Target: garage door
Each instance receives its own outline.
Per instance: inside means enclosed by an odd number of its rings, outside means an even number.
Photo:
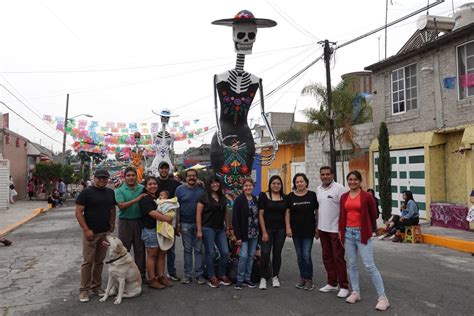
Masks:
[[[391,179],[392,199],[392,212],[396,213],[399,209],[402,198],[401,194],[404,190],[408,190],[412,191],[420,211],[420,218],[426,218],[426,202],[424,150],[423,148],[414,149],[390,151],[390,157],[392,169]],[[379,197],[378,175],[378,151],[374,155],[374,179],[376,195]]]

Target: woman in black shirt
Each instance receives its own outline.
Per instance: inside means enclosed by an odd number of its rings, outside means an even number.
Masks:
[[[231,284],[229,278],[225,275],[229,250],[228,247],[227,237],[229,234],[229,228],[226,216],[227,201],[222,191],[222,187],[220,179],[215,176],[211,176],[206,182],[206,190],[198,202],[196,214],[197,234],[197,239],[203,239],[205,250],[205,259],[208,276],[208,285],[213,288],[217,288],[221,284],[227,286]],[[214,243],[216,245],[220,254],[217,277],[214,270],[213,260],[215,251]]]
[[[313,273],[313,268],[311,256],[311,252],[313,243],[313,239],[316,235],[316,228],[317,210],[319,206],[317,201],[317,197],[315,192],[308,190],[309,181],[307,177],[304,173],[297,173],[293,178],[294,191],[288,195],[288,209],[286,212],[286,232],[288,237],[292,237],[296,251],[298,264],[300,272],[300,281],[295,287],[310,291],[314,289],[314,285],[312,281]]]
[[[149,176],[145,178],[143,193],[148,193],[139,202],[140,211],[142,215],[142,239],[144,242],[146,250],[146,268],[149,280],[148,286],[151,288],[162,289],[166,286],[171,286],[171,283],[164,274],[166,251],[161,251],[158,244],[156,228],[156,221],[159,220],[172,224],[172,218],[162,214],[157,211],[157,205],[155,201],[158,196],[158,180],[153,176]]]
[[[259,285],[259,289],[266,289],[266,279],[272,278],[272,287],[280,287],[280,283],[278,277],[281,265],[281,252],[286,238],[285,231],[285,212],[287,208],[287,201],[283,191],[282,180],[279,175],[275,175],[270,178],[268,186],[268,192],[261,192],[259,196],[258,207],[259,205],[259,222],[262,234],[261,254],[262,256],[262,277]],[[270,255],[273,247],[272,270],[270,267]]]

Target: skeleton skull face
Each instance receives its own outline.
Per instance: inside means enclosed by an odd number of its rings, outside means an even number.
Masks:
[[[243,54],[247,55],[252,53],[252,48],[256,38],[257,29],[256,25],[244,24],[246,25],[237,25],[239,24],[233,26],[233,38],[234,42],[235,52],[239,54]]]
[[[161,123],[164,124],[168,124],[170,119],[170,117],[168,116],[161,116]]]

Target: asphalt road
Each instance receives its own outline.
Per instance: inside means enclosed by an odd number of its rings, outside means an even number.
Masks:
[[[362,301],[350,306],[334,294],[320,293],[316,290],[311,292],[295,289],[298,274],[293,243],[288,238],[283,251],[283,262],[280,277],[282,287],[278,289],[269,288],[265,291],[245,288],[239,292],[230,287],[213,289],[205,285],[184,285],[176,283],[172,288],[160,291],[144,288],[141,297],[124,300],[120,306],[113,305],[113,298],[102,304],[94,295],[89,303],[80,303],[78,299],[79,269],[81,262],[81,231],[75,219],[73,207],[65,207],[50,211],[38,217],[9,236],[15,243],[10,247],[0,247],[0,314],[7,315],[137,315],[143,314],[178,315],[316,315],[361,315],[382,314],[374,309],[377,297],[368,275],[361,266],[361,289]],[[474,315],[474,256],[467,254],[427,245],[396,244],[388,241],[374,241],[377,265],[383,277],[391,307],[384,315]],[[316,240],[313,250],[314,278],[317,288],[325,284],[325,272],[322,264],[320,246]],[[182,275],[182,255],[181,246],[177,248],[177,262],[178,272]]]

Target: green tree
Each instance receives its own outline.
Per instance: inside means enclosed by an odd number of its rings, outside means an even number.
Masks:
[[[282,131],[277,134],[277,138],[279,141],[286,142],[292,142],[304,140],[304,139],[306,135],[304,130],[295,127],[291,127],[290,129]]]
[[[382,211],[382,218],[385,222],[390,218],[391,214],[392,203],[391,192],[391,165],[390,158],[389,137],[388,130],[384,121],[380,125],[378,138],[379,148],[378,171],[378,183],[380,199]]]
[[[74,167],[70,165],[63,165],[62,170],[62,178],[64,182],[66,185],[74,183]]]
[[[332,106],[335,131],[335,139],[339,144],[341,160],[344,165],[344,156],[343,145],[346,144],[350,145],[353,151],[359,150],[359,145],[354,141],[357,134],[354,126],[371,121],[372,117],[372,110],[362,95],[352,92],[350,88],[353,78],[348,77],[343,80],[332,90],[333,102]],[[329,114],[327,98],[327,90],[325,86],[317,84],[311,84],[303,88],[302,95],[313,96],[319,104],[319,109],[313,108],[304,109],[303,112],[311,124],[307,128],[307,133],[322,132],[322,137],[325,138],[329,130]],[[342,174],[343,184],[346,176]],[[357,107],[357,111],[353,110]]]
[[[34,176],[44,181],[46,195],[45,193],[45,199],[46,199],[54,186],[54,182],[59,178],[63,176],[63,168],[62,164],[50,163],[37,163],[34,172]]]

